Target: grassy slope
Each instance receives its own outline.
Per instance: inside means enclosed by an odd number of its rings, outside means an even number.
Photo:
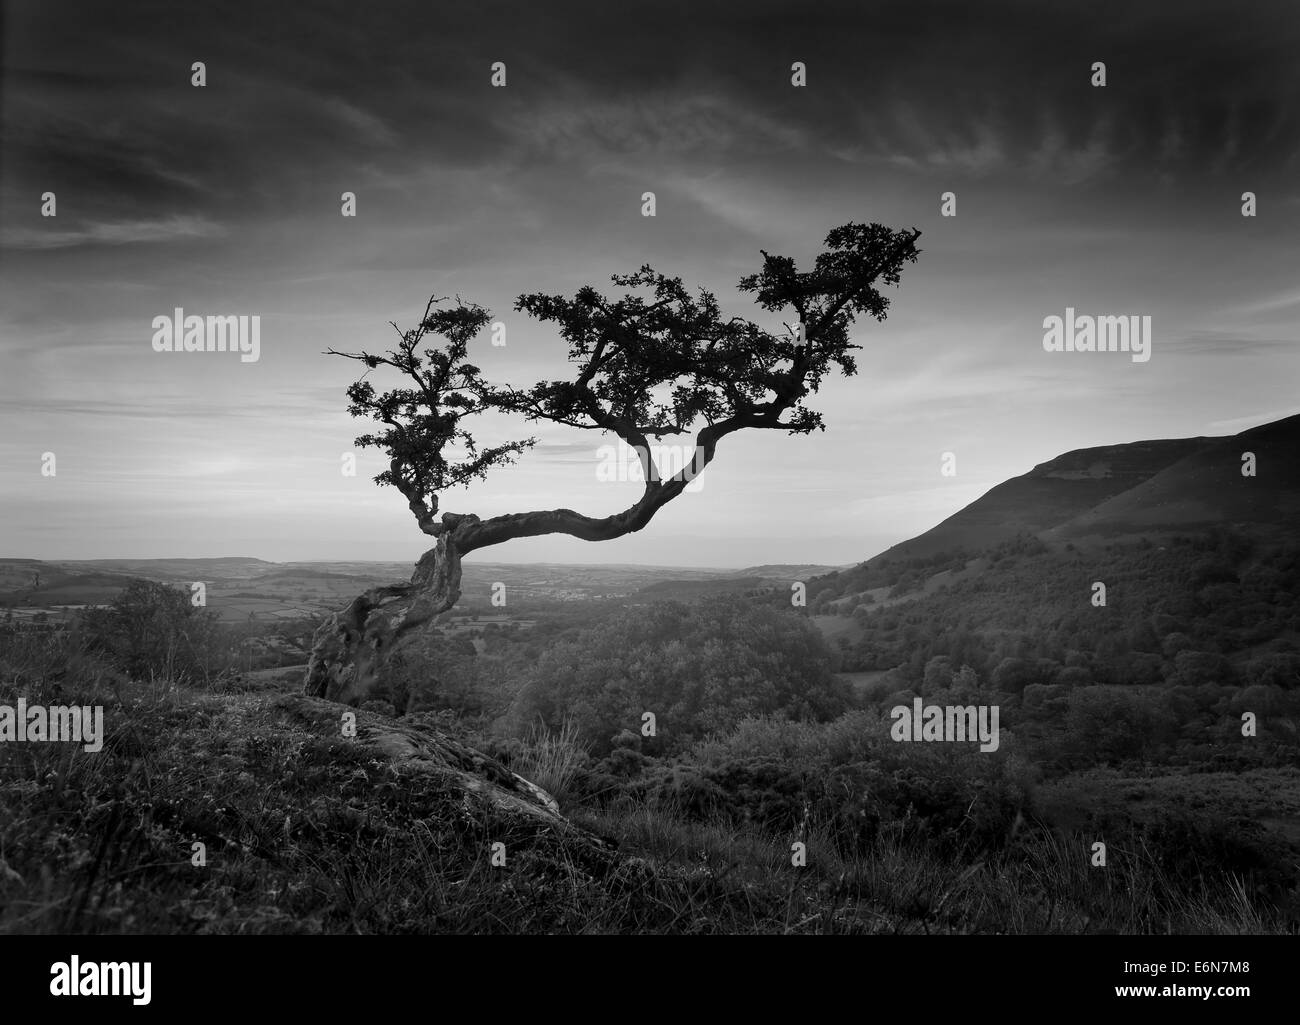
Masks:
[[[1116,851],[1106,872],[1088,868],[1083,837],[1026,829],[1004,854],[960,861],[883,840],[868,854],[843,857],[815,825],[798,835],[808,846],[808,867],[790,866],[791,835],[773,836],[744,824],[689,819],[664,806],[566,807],[573,822],[617,843],[617,854],[598,847],[583,829],[558,830],[478,801],[442,776],[395,765],[372,746],[340,736],[339,709],[257,683],[258,690],[220,693],[122,681],[83,661],[64,662],[61,683],[46,683],[60,653],[31,651],[19,666],[9,650],[3,679],[17,679],[28,702],[104,704],[108,739],[103,752],[90,755],[69,744],[7,744],[0,748],[0,930],[15,932],[856,932],[1274,931],[1286,925],[1229,885],[1198,898],[1175,895],[1140,851]],[[507,866],[490,865],[489,844],[506,843]],[[206,844],[206,866],[191,864],[194,842]],[[0,702],[13,703],[18,687],[5,686]],[[361,711],[362,725],[383,719]]]

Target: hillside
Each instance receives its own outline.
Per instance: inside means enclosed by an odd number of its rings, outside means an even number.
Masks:
[[[774,579],[802,580],[848,568],[847,566],[832,566],[820,564],[765,564],[760,566],[748,567],[735,571],[734,576],[741,577],[756,577]]]
[[[1300,515],[1300,415],[1249,430],[1226,439],[1197,439],[1200,443],[1160,471],[1054,527],[1052,536],[1076,538],[1095,534],[1113,537],[1218,525],[1246,527],[1270,535],[1281,529],[1293,530]],[[1241,472],[1244,452],[1252,452],[1256,460],[1256,477],[1244,477]]]
[[[818,578],[811,590],[830,589],[840,596],[893,585],[908,568],[928,576],[940,569],[962,570],[969,561],[1019,537],[1032,536],[1057,547],[1066,540],[1083,545],[1158,539],[1214,526],[1240,528],[1256,538],[1276,540],[1287,536],[1300,516],[1300,419],[1300,414],[1227,437],[1145,441],[1069,451],[997,486],[933,528],[856,566]],[[1254,453],[1257,476],[1242,475],[1243,452]]]
[[[85,604],[110,600],[132,580],[128,575],[29,559],[2,559],[0,563],[0,605],[16,605],[37,602],[43,605],[70,604]]]
[[[1142,441],[1070,451],[998,486],[931,529],[868,561],[902,561],[961,551],[975,554],[1024,533],[1048,537],[1125,536],[1174,531],[1192,526],[1244,522],[1264,527],[1278,527],[1294,522],[1300,509],[1300,415],[1225,437]],[[1253,450],[1258,460],[1257,477],[1242,477],[1241,453]]]
[[[1229,437],[1146,442],[1072,451],[1007,481],[935,528],[852,569],[814,580],[808,588],[815,625],[841,653],[843,672],[866,673],[897,669],[899,678],[916,682],[930,659],[945,657],[987,679],[1007,660],[1037,660],[1035,682],[1196,684],[1208,680],[1244,685],[1256,682],[1288,684],[1300,670],[1300,495],[1300,417],[1292,417]],[[1242,452],[1254,453],[1258,476],[1242,476]],[[1095,584],[1105,584],[1105,605],[1094,604]]]

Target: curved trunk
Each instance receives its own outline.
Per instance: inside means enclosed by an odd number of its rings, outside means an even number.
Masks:
[[[601,518],[590,518],[567,508],[497,516],[485,521],[473,514],[443,513],[441,524],[434,524],[431,510],[421,514],[421,527],[438,538],[437,544],[420,558],[409,583],[369,589],[323,623],[316,633],[304,683],[305,694],[358,706],[373,694],[391,654],[407,636],[453,606],[460,596],[461,556],[512,539],[560,533],[591,541],[607,540],[643,529],[660,508],[683,491],[690,480],[682,472],[670,480],[648,480],[641,499],[623,512]],[[710,462],[720,428],[703,431],[698,470]]]
[[[454,606],[460,595],[461,570],[460,551],[451,536],[445,535],[418,560],[409,583],[373,588],[358,596],[322,624],[315,634],[303,689],[305,694],[357,706],[373,693],[388,659],[405,638]]]

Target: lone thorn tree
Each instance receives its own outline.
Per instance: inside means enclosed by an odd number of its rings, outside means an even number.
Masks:
[[[468,343],[492,320],[488,311],[472,303],[431,298],[416,329],[396,330],[401,341],[384,354],[329,352],[397,375],[403,386],[379,394],[365,377],[349,386],[350,414],[371,419],[378,429],[357,439],[356,445],[381,449],[389,467],[374,480],[398,488],[422,531],[437,540],[418,562],[408,583],[371,588],[324,622],[316,634],[305,680],[305,692],[354,705],[366,699],[381,679],[386,661],[405,639],[454,606],[460,595],[462,556],[516,538],[561,533],[591,541],[610,540],[642,529],[714,459],[720,440],[741,429],[781,430],[797,435],[825,429],[821,415],[804,404],[834,367],[847,377],[857,372],[849,328],[860,313],[884,321],[889,303],[878,286],[898,284],[904,263],[916,261],[918,231],[849,223],[830,231],[811,271],[798,271],[792,258],[763,253],[762,269],[738,282],[764,310],[797,318],[784,334],[774,334],[741,317],[724,318],[714,295],[644,266],[634,273],[611,276],[624,295],[613,301],[587,285],[570,298],[539,293],[520,295],[514,309],[555,325],[569,347],[572,376],[520,389],[490,385],[468,358]],[[487,410],[615,435],[637,452],[646,484],[638,501],[610,517],[591,517],[567,508],[513,513],[483,519],[471,513],[438,512],[441,492],[486,477],[493,468],[508,464],[536,442],[532,437],[480,450],[466,424]],[[648,439],[695,432],[695,459],[669,478],[661,478]],[[432,335],[446,344],[427,344]]]

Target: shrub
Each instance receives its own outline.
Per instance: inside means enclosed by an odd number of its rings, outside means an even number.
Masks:
[[[623,730],[639,729],[647,710],[656,715],[659,735],[642,740],[644,754],[680,750],[708,732],[727,729],[744,718],[776,713],[796,719],[827,720],[845,711],[852,703],[852,687],[832,673],[833,658],[820,633],[803,616],[730,597],[689,605],[667,602],[627,611],[553,644],[540,655],[515,699],[510,718],[516,733],[525,732],[537,719],[556,730],[565,719],[573,721],[594,754],[605,755]]]
[[[187,592],[158,582],[137,580],[126,587],[109,607],[89,608],[83,612],[80,623],[88,649],[102,653],[121,670],[137,678],[157,677],[180,683],[206,682],[231,665],[231,650],[228,637],[210,612],[193,606]]]

